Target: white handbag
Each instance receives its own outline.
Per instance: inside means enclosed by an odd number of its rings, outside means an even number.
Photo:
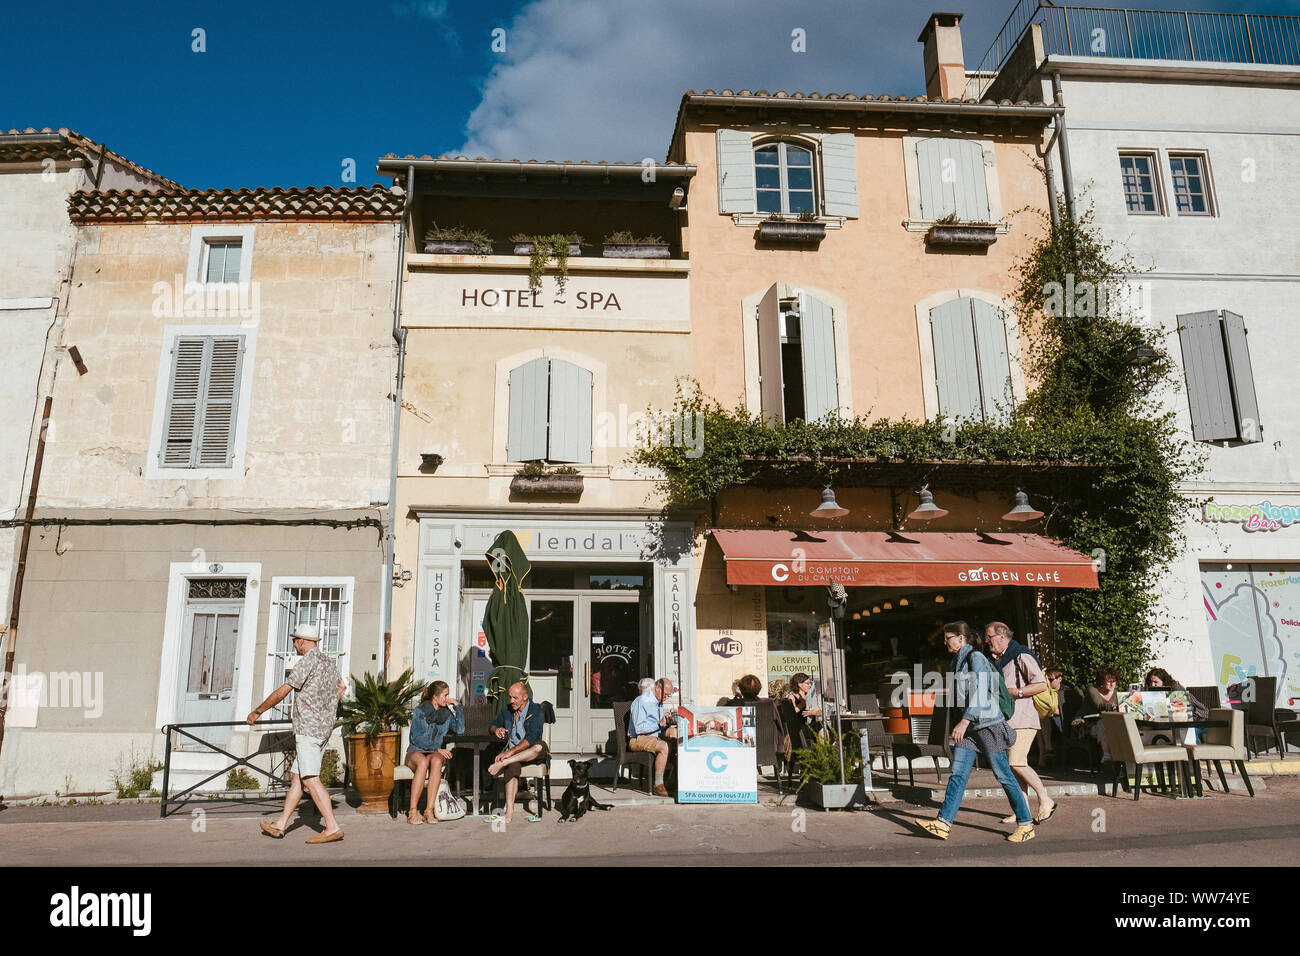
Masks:
[[[447,780],[442,779],[434,803],[434,816],[437,821],[444,822],[457,820],[463,818],[466,814],[466,805],[453,794]]]

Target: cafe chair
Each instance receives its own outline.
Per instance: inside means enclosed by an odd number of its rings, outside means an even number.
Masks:
[[[632,751],[628,748],[631,701],[614,701],[613,706],[615,721],[617,747],[616,762],[614,773],[613,790],[617,791],[623,767],[628,764],[642,769],[645,788],[648,794],[653,793],[654,767],[655,754],[641,751]]]
[[[1242,711],[1228,708],[1210,710],[1209,718],[1213,721],[1228,721],[1229,727],[1207,727],[1205,742],[1186,746],[1190,758],[1198,768],[1201,761],[1213,763],[1225,792],[1228,787],[1221,761],[1225,760],[1235,763],[1250,796],[1255,796],[1245,765],[1246,755],[1245,741],[1245,716]]]
[[[909,787],[914,787],[913,759],[917,757],[929,757],[933,760],[937,782],[942,782],[939,757],[947,758],[951,768],[951,745],[949,739],[949,707],[936,705],[932,714],[926,715],[909,714],[908,720],[912,739],[893,743],[891,749],[893,764],[894,784],[898,785],[898,762],[900,758],[906,759],[908,764]]]
[[[1169,763],[1186,765],[1189,760],[1188,748],[1184,746],[1148,746],[1143,744],[1134,718],[1130,714],[1115,712],[1103,712],[1100,716],[1112,760],[1112,797],[1117,796],[1121,773],[1126,776],[1128,763],[1135,765],[1133,791],[1135,801],[1139,799],[1142,788],[1142,779],[1147,765]]]
[[[783,756],[777,753],[777,740],[784,737],[778,737],[779,724],[776,709],[776,703],[767,697],[754,700],[733,699],[728,706],[754,707],[755,713],[755,736],[756,766],[760,768],[768,766],[772,767],[779,792],[783,794],[780,760]]]
[[[879,699],[878,695],[867,693],[865,694],[854,694],[850,695],[850,710],[856,713],[880,713]]]
[[[390,797],[390,814],[395,817],[403,816],[405,809],[409,809],[409,793],[413,778],[413,772],[404,762],[407,749],[409,744],[410,727],[402,727],[399,751],[399,760],[394,767],[393,774],[394,785]]]
[[[520,768],[520,789],[518,795],[527,811],[533,800],[533,793],[531,787],[537,787],[535,798],[537,806],[536,815],[541,817],[544,797],[546,810],[553,809],[551,790],[551,730],[555,720],[554,706],[549,702],[540,702],[545,718],[543,729],[543,740],[546,746],[546,755],[543,761],[527,764]],[[535,781],[528,790],[524,789],[525,781]]]
[[[1248,754],[1258,755],[1275,748],[1283,760],[1289,751],[1285,737],[1285,733],[1300,731],[1300,719],[1290,710],[1276,708],[1277,677],[1251,677],[1241,685],[1244,698],[1244,706],[1246,718],[1245,743]],[[1273,746],[1261,748],[1255,747],[1255,740],[1272,738]]]

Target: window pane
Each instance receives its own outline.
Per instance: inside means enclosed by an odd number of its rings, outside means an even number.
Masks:
[[[779,168],[774,166],[757,166],[755,170],[756,176],[756,185],[760,188],[780,189],[780,175]]]
[[[779,165],[778,144],[772,144],[761,147],[755,151],[755,163],[758,165]]]
[[[786,151],[786,162],[788,166],[794,166],[811,167],[811,152],[800,147],[791,146],[787,146]]]
[[[780,193],[776,191],[764,190],[759,190],[757,194],[757,211],[766,213],[771,212],[782,212],[781,208]]]
[[[804,169],[791,169],[787,171],[788,185],[791,190],[811,190],[812,186],[812,174],[811,169],[806,168]]]
[[[225,245],[209,244],[207,270],[205,278],[205,282],[221,282],[224,271]]]
[[[791,191],[789,199],[789,212],[794,213],[807,212],[811,212],[815,211],[812,192],[801,192]]]
[[[226,248],[225,266],[224,275],[221,281],[234,283],[239,281],[240,272],[241,246],[237,244],[228,244]]]
[[[1176,209],[1180,214],[1205,214],[1208,210],[1201,158],[1196,156],[1170,156],[1170,165]]]

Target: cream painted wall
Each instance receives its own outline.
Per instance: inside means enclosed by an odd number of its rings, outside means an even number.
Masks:
[[[391,427],[393,285],[396,268],[395,224],[258,223],[245,308],[218,315],[187,307],[183,292],[192,229],[188,224],[87,226],[82,231],[63,341],[79,348],[90,373],[80,377],[66,364],[61,368],[54,398],[55,438],[48,447],[40,504],[44,507],[172,508],[357,507],[370,504],[372,489],[387,486]],[[256,336],[256,361],[252,374],[244,473],[225,478],[148,480],[145,460],[158,452],[150,443],[166,326],[238,325]]]
[[[1010,292],[1012,263],[1043,228],[1035,209],[1046,209],[1044,178],[1034,167],[1036,135],[1002,136],[993,145],[1002,209],[1011,226],[984,255],[928,251],[921,232],[908,232],[909,203],[903,137],[907,130],[856,130],[859,218],[846,220],[840,230],[829,230],[817,249],[756,249],[754,225],[737,226],[718,210],[715,124],[689,123],[685,136],[685,161],[699,167],[690,192],[694,373],[708,393],[728,405],[745,398],[742,300],[779,282],[822,289],[846,303],[853,411],[868,418],[924,418],[923,370],[914,306],[925,297],[944,289],[974,289],[999,298]],[[777,128],[749,127],[728,120],[727,126],[774,132]]]

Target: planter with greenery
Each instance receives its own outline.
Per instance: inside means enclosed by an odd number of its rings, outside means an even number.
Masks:
[[[380,676],[365,673],[360,680],[354,677],[352,697],[341,702],[338,725],[343,729],[352,781],[362,797],[360,812],[386,812],[393,785],[393,770],[399,758],[400,730],[409,724],[414,703],[425,683],[412,680],[413,670],[408,668],[394,681],[386,681]]]
[[[802,213],[795,219],[788,219],[775,216],[759,224],[759,240],[769,241],[817,244],[825,238],[826,226],[824,222],[819,222],[814,213]]]
[[[525,496],[572,497],[580,496],[584,486],[583,477],[576,467],[568,466],[561,466],[549,469],[541,462],[531,462],[519,468],[512,479],[510,489],[513,494]]]
[[[530,255],[530,289],[539,290],[548,260],[555,259],[557,273],[556,279],[560,292],[564,291],[568,277],[567,266],[568,258],[581,255],[582,236],[576,233],[532,236],[520,233],[512,236],[510,240],[516,243],[514,250],[515,255]]]
[[[492,239],[486,232],[458,225],[440,228],[435,222],[424,236],[424,253],[440,254],[489,255],[492,251]]]
[[[850,733],[844,734],[844,783],[841,782],[840,754],[836,735],[832,730],[815,737],[812,748],[795,750],[794,755],[799,767],[800,781],[796,793],[804,793],[821,809],[839,809],[864,801],[865,796],[862,792],[862,770],[858,734]]]
[[[1137,679],[1151,657],[1151,641],[1160,631],[1155,583],[1181,549],[1183,520],[1199,502],[1177,491],[1200,471],[1202,458],[1178,432],[1173,414],[1159,406],[1159,389],[1171,382],[1172,364],[1157,342],[1147,342],[1127,298],[1112,293],[1106,315],[1097,316],[1085,300],[1062,308],[1062,291],[1117,290],[1138,270],[1097,233],[1088,213],[1075,223],[1062,208],[1057,227],[1045,222],[1044,234],[1018,264],[1009,293],[1027,336],[1026,380],[1036,383],[1028,398],[1004,421],[831,420],[773,425],[742,407],[727,409],[692,385],[681,387],[673,414],[700,414],[703,425],[703,454],[688,455],[685,447],[662,442],[633,452],[632,461],[663,470],[665,508],[699,507],[736,486],[815,488],[826,480],[838,487],[865,483],[865,474],[884,465],[922,477],[939,468],[978,470],[1001,463],[1038,482],[1033,490],[1035,503],[1046,512],[1039,531],[1099,561],[1099,588],[1055,592],[1053,616],[1039,629],[1044,659],[1063,668],[1070,683],[1085,687],[1101,664],[1116,669],[1124,682]],[[1129,357],[1138,346],[1149,347],[1155,359],[1135,365]]]
[[[930,245],[943,246],[988,246],[996,242],[997,227],[994,223],[959,220],[955,212],[935,221],[926,234],[926,243]]]
[[[670,258],[670,245],[657,235],[636,236],[629,231],[618,231],[605,236],[602,247],[602,257],[641,258]]]

